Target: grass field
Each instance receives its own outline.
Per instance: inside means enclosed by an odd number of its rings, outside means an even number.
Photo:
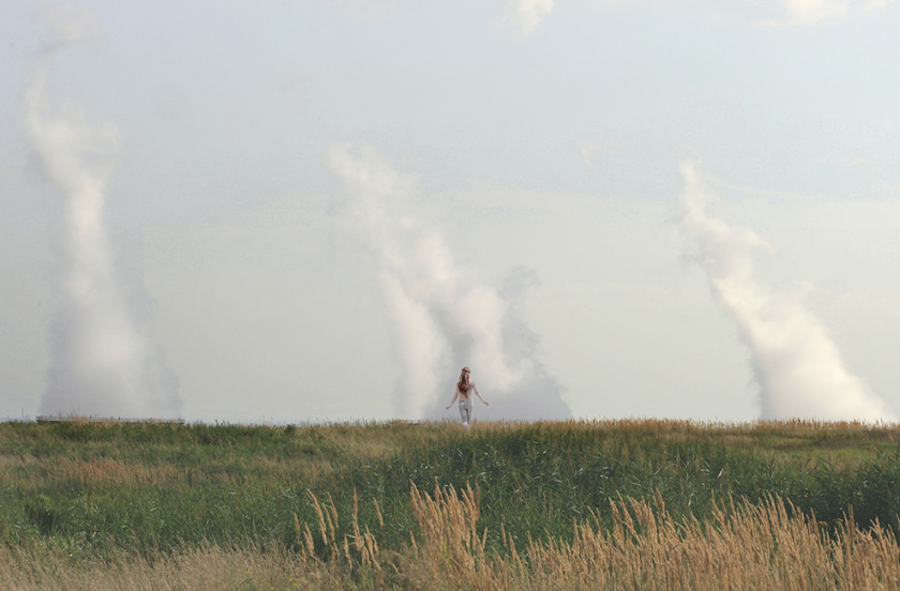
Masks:
[[[802,422],[735,424],[703,424],[674,421],[612,421],[517,424],[478,424],[469,432],[452,423],[271,426],[66,423],[0,424],[0,588],[142,589],[467,588],[724,588],[726,575],[740,588],[900,588],[895,532],[900,528],[900,426]]]

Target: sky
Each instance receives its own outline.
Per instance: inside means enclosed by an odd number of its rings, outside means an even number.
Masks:
[[[240,3],[3,0],[0,34],[0,417],[79,414],[254,423],[459,419],[450,403],[461,366],[467,365],[488,407],[476,400],[476,419],[664,418],[727,422],[795,418],[895,420],[900,408],[900,231],[900,36],[900,2],[872,0],[517,0],[511,1],[311,0],[246,6]]]

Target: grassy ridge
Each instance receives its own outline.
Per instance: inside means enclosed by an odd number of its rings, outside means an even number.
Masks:
[[[276,427],[264,426],[63,423],[0,425],[0,537],[8,546],[63,545],[75,556],[101,556],[121,550],[147,552],[214,544],[275,543],[289,550],[299,549],[298,524],[316,530],[321,520],[312,495],[338,519],[339,536],[350,534],[355,492],[359,526],[376,532],[383,547],[400,551],[419,527],[410,507],[410,483],[423,490],[452,486],[461,491],[468,483],[480,493],[480,529],[489,548],[502,548],[501,531],[520,546],[530,538],[572,541],[574,522],[585,522],[593,510],[602,524],[613,520],[610,502],[620,498],[653,499],[658,491],[676,522],[692,515],[702,519],[712,514],[714,500],[731,496],[758,503],[770,495],[781,497],[829,528],[836,528],[851,504],[858,523],[865,528],[873,519],[897,529],[900,504],[895,485],[900,479],[900,427],[797,422],[718,425],[671,421],[613,421],[519,424],[478,424],[470,433],[451,423],[409,425],[404,423]],[[316,537],[317,551],[325,552],[325,543]]]

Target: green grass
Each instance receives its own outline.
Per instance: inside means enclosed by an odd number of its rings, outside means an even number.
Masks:
[[[292,549],[297,542],[296,521],[318,533],[319,523],[310,492],[337,512],[341,535],[349,533],[355,491],[359,501],[359,523],[377,533],[387,548],[401,549],[417,526],[409,507],[410,482],[423,491],[451,485],[460,491],[468,483],[479,490],[482,514],[479,524],[492,547],[499,548],[501,527],[515,540],[572,538],[572,523],[586,520],[592,511],[609,520],[610,501],[622,498],[652,499],[658,491],[675,517],[707,515],[716,499],[745,498],[755,503],[776,494],[830,527],[837,526],[850,506],[862,527],[876,519],[897,529],[900,498],[896,493],[900,472],[900,427],[882,425],[794,423],[706,424],[672,421],[611,421],[519,424],[479,424],[469,433],[452,423],[385,423],[274,427],[270,426],[64,423],[0,424],[0,540],[15,546],[38,544],[64,546],[75,556],[101,556],[121,550],[142,552],[205,544],[278,543]]]

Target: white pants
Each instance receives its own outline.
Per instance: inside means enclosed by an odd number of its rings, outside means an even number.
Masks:
[[[463,426],[468,428],[472,416],[473,404],[471,399],[463,401],[459,401],[459,410]]]

